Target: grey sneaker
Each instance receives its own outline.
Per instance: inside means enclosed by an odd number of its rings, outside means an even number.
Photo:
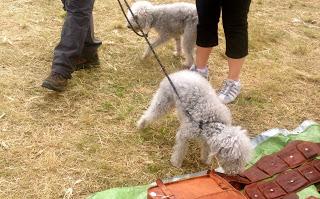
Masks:
[[[227,79],[229,80],[224,80],[223,85],[221,89],[218,93],[218,96],[222,103],[226,104],[231,102],[235,100],[236,98],[240,93],[241,86],[240,81],[238,81]]]
[[[208,68],[205,68],[203,72],[203,70],[198,70],[195,65],[192,65],[189,70],[192,71],[197,72],[202,76],[207,79],[208,79],[209,73],[208,75],[209,71],[208,73]]]

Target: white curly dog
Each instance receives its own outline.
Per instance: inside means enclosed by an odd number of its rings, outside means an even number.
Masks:
[[[174,54],[178,56],[182,55],[182,51],[184,54],[186,59],[184,65],[189,68],[194,62],[193,54],[193,50],[195,46],[196,40],[196,30],[198,19],[196,8],[194,4],[182,2],[166,4],[154,5],[147,1],[136,1],[131,7],[134,17],[128,9],[127,15],[130,22],[133,26],[132,28],[136,30],[139,28],[138,24],[140,25],[143,31],[147,34],[153,27],[158,34],[158,37],[153,41],[151,42],[153,49],[164,43],[168,41],[169,39],[174,38],[176,42],[176,50]],[[148,45],[142,57],[143,59],[151,54],[151,50]],[[131,28],[128,22],[126,27]]]
[[[211,86],[208,81],[196,72],[184,70],[169,75],[176,88],[180,97],[181,101],[176,96],[169,82],[166,78],[162,80],[159,88],[153,97],[151,104],[141,117],[137,124],[138,128],[144,128],[153,121],[166,113],[175,106],[177,110],[178,117],[180,121],[180,126],[176,136],[176,142],[171,159],[172,166],[181,167],[184,157],[186,154],[189,139],[197,139],[201,141],[201,160],[207,164],[211,164],[213,156],[216,157],[220,165],[227,174],[236,174],[240,172],[244,169],[245,165],[250,158],[252,147],[250,140],[246,134],[246,130],[241,129],[241,126],[231,126],[231,114],[229,110],[218,98],[214,90]],[[193,119],[192,120],[184,110],[187,110]]]

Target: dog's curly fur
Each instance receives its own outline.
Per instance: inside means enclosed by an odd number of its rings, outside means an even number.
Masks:
[[[169,75],[177,89],[177,90],[182,101],[178,100],[169,82],[166,78],[160,83],[160,87],[155,94],[148,109],[144,113],[139,120],[137,124],[139,128],[143,128],[158,118],[166,113],[175,106],[177,109],[178,117],[180,121],[180,127],[176,135],[176,142],[171,159],[172,166],[181,167],[185,155],[187,151],[187,141],[194,138],[201,140],[201,159],[205,164],[210,164],[214,156],[216,157],[221,166],[227,174],[236,174],[242,171],[245,165],[249,159],[252,148],[250,140],[246,134],[246,130],[241,129],[241,127],[231,125],[231,114],[229,110],[224,104],[220,102],[214,90],[206,79],[195,72],[185,70]],[[189,112],[193,119],[190,119],[184,110]],[[202,121],[202,129],[199,125],[199,121]]]
[[[135,18],[145,33],[149,32],[151,28],[154,28],[158,34],[158,36],[152,43],[152,47],[155,48],[160,45],[172,38],[174,38],[176,42],[176,50],[175,55],[181,55],[182,50],[186,58],[184,65],[189,67],[193,64],[194,60],[193,55],[193,51],[196,41],[196,28],[198,21],[196,7],[194,4],[181,2],[177,3],[154,5],[147,1],[136,1],[131,7],[134,17],[131,14],[128,9],[127,15],[130,22],[135,30],[139,28],[137,24],[134,19]],[[142,57],[145,58],[151,54],[151,49],[147,47]],[[129,24],[127,22],[127,27],[131,28]],[[181,46],[181,41],[182,43],[182,49]]]

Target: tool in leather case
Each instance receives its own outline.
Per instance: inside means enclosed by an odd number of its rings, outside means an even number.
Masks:
[[[257,163],[237,176],[228,176],[224,174],[218,173],[217,174],[226,179],[231,184],[239,190],[244,188],[244,193],[247,198],[252,199],[298,199],[297,192],[309,186],[320,182],[320,160],[315,158],[320,155],[320,143],[316,143],[304,141],[293,141],[288,144],[280,151],[276,153],[262,157]]]
[[[269,155],[263,157],[254,165],[240,174],[235,176],[229,176],[225,174],[212,171],[208,171],[207,175],[192,178],[174,182],[164,183],[160,180],[156,181],[157,185],[148,189],[148,199],[231,199],[242,199],[246,198],[251,199],[298,199],[297,192],[313,184],[320,182],[320,160],[315,158],[320,155],[320,143],[316,143],[303,141],[293,141],[288,144],[279,152]],[[311,196],[307,199],[314,199],[314,196]]]

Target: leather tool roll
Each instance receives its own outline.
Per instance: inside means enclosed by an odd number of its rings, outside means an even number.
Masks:
[[[244,192],[247,198],[252,199],[297,199],[298,197],[296,193],[304,188],[316,183],[320,182],[320,160],[314,159],[318,156],[320,156],[320,143],[316,143],[303,141],[293,141],[288,144],[280,151],[276,153],[262,157],[256,164],[240,174],[235,176],[228,176],[224,174],[218,173],[217,174],[225,179],[236,188],[241,191],[244,187]]]
[[[287,199],[292,198],[296,198],[296,193],[304,188],[316,183],[320,182],[320,160],[315,159],[314,161],[308,162],[301,166],[297,168],[283,172],[278,175],[273,179],[269,181],[263,181],[251,184],[246,186],[244,190],[246,195],[250,199],[264,199],[285,198]]]

